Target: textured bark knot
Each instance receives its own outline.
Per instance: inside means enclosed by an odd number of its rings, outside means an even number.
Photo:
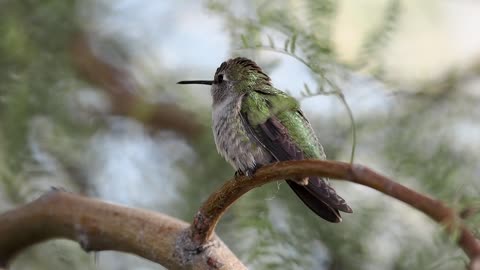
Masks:
[[[219,269],[224,265],[216,259],[212,257],[209,256],[207,259],[207,265],[211,267],[213,268],[211,269]]]
[[[212,269],[216,269],[221,267],[223,264],[213,257],[209,251],[209,249],[216,249],[220,247],[220,243],[216,240],[209,241],[206,243],[199,243],[194,240],[191,236],[192,234],[191,229],[187,229],[182,232],[178,235],[175,245],[175,250],[173,256],[178,259],[181,263],[181,265],[186,266],[193,263],[194,260],[200,256],[205,256],[209,255],[208,257],[204,257],[204,259],[208,265],[212,267]]]

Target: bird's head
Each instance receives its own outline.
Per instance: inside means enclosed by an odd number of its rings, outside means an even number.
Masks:
[[[216,71],[213,80],[203,80],[181,81],[177,84],[200,84],[211,85],[211,92],[214,103],[219,102],[230,96],[234,97],[236,96],[240,96],[251,91],[260,90],[266,87],[271,87],[271,80],[254,61],[243,57],[236,58],[233,58],[221,64]]]

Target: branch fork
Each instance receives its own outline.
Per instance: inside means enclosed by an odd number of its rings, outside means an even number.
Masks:
[[[342,179],[367,186],[406,203],[424,213],[440,224],[445,225],[447,233],[456,236],[458,244],[470,259],[470,270],[480,270],[480,242],[463,222],[458,213],[441,202],[403,186],[363,166],[341,162],[317,160],[304,160],[300,161],[288,161],[271,164],[258,169],[253,176],[239,176],[226,182],[203,203],[191,224],[160,213],[115,205],[57,190],[52,190],[33,202],[6,212],[0,215],[0,269],[7,266],[16,255],[31,245],[51,239],[64,238],[78,242],[87,251],[115,250],[135,254],[162,265],[170,269],[246,269],[246,267],[214,233],[215,227],[222,216],[233,203],[248,191],[267,183],[283,179],[300,178],[315,175],[337,179]]]

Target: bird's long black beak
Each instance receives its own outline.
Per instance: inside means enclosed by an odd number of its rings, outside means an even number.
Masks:
[[[197,84],[212,85],[213,83],[213,81],[211,80],[192,80],[190,81],[180,81],[176,83],[179,84]]]

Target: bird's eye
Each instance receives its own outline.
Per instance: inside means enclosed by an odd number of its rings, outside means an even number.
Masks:
[[[224,75],[223,74],[219,74],[217,77],[217,83],[222,83],[224,78]]]

